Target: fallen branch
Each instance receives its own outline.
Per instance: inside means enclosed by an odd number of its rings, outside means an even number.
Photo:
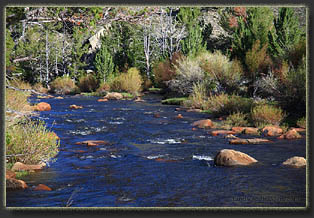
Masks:
[[[29,92],[39,95],[48,96],[48,94],[38,92],[32,89],[20,89],[12,86],[6,85],[6,88],[12,89],[18,91]]]

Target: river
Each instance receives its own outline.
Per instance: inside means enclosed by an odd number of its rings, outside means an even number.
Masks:
[[[51,104],[52,110],[40,112],[40,117],[60,138],[60,151],[55,159],[51,160],[48,167],[39,172],[32,173],[23,178],[30,188],[20,191],[11,191],[6,193],[6,207],[63,207],[67,206],[76,207],[306,207],[306,170],[282,166],[281,163],[292,156],[306,156],[306,138],[295,140],[278,140],[273,137],[274,143],[251,145],[230,145],[227,139],[221,136],[213,136],[203,129],[192,130],[191,123],[197,120],[210,118],[209,114],[174,110],[177,106],[162,105],[160,95],[144,95],[145,102],[136,102],[129,100],[97,102],[98,97],[70,96],[64,96],[64,99],[42,99],[30,98],[31,103],[46,102]],[[248,154],[258,160],[256,165],[242,167],[216,167],[213,160],[218,151],[225,148],[238,150]],[[110,145],[101,145],[93,147],[74,144],[86,140],[102,140],[109,141]],[[52,191],[35,191],[31,188],[39,184],[44,184],[52,188]],[[71,104],[82,105],[83,109],[68,109]],[[183,119],[175,119],[178,113],[182,113]],[[158,113],[161,117],[155,117],[154,113]]]

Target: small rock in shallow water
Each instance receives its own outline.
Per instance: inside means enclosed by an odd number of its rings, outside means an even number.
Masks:
[[[15,190],[24,189],[28,188],[27,184],[22,180],[20,180],[13,178],[8,178],[10,179],[6,179],[6,190]]]
[[[107,145],[111,144],[107,141],[99,140],[86,140],[88,141],[77,142],[74,144],[78,145],[82,145],[93,146],[103,145]]]
[[[199,128],[212,128],[214,126],[212,121],[209,119],[204,119],[206,120],[201,120],[193,122],[192,125],[193,126],[195,126]]]
[[[82,109],[83,107],[82,106],[78,106],[74,104],[72,105],[70,105],[69,108],[72,109]]]

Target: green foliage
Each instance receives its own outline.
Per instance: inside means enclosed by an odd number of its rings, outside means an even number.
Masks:
[[[88,66],[87,65],[84,60],[83,57],[84,54],[87,53],[88,49],[88,45],[83,43],[88,33],[88,30],[89,29],[75,26],[73,28],[72,40],[73,38],[73,45],[71,51],[71,63],[69,66],[70,76],[75,79],[77,79],[81,77],[81,75],[84,71],[84,67]]]
[[[303,117],[297,120],[297,126],[302,128],[306,128],[306,117]]]
[[[186,26],[188,34],[186,38],[185,38],[181,41],[182,51],[184,55],[189,56],[195,56],[197,52],[199,52],[206,49],[206,44],[203,40],[203,36],[201,27],[199,24],[200,8],[198,7],[181,7],[179,12],[178,15],[178,19]]]
[[[232,57],[236,57],[244,63],[246,53],[252,48],[254,43],[258,40],[260,41],[260,47],[262,47],[266,44],[268,44],[268,37],[269,31],[272,32],[274,31],[273,24],[273,14],[272,10],[268,7],[251,7],[253,8],[248,8],[247,13],[247,17],[239,17],[238,22],[238,26],[235,30],[233,34],[232,45]]]
[[[9,32],[7,28],[6,31],[6,69],[8,69],[12,64],[11,60],[11,56],[13,51],[14,45],[15,45],[10,33],[10,30]]]
[[[281,122],[285,117],[286,115],[281,108],[271,105],[264,104],[262,105],[258,105],[253,108],[251,112],[251,118],[256,127],[265,126],[270,124],[271,125],[275,125],[279,126]]]
[[[206,84],[204,83],[206,82],[197,82],[199,83],[195,83],[193,87],[193,91],[191,95],[190,95],[188,99],[189,99],[190,106],[194,108],[205,109],[206,107],[206,101],[208,97],[208,93]]]
[[[104,43],[102,45],[99,51],[97,52],[94,63],[95,66],[97,71],[96,73],[96,77],[99,83],[100,82],[105,82],[108,76],[108,75],[112,73],[114,68],[113,59],[110,52]]]
[[[82,76],[79,80],[78,84],[77,85],[79,88],[81,92],[91,92],[95,91],[98,87],[99,83],[98,82],[93,75],[89,74],[88,75]]]
[[[281,58],[286,58],[288,53],[300,42],[306,33],[301,30],[298,18],[294,13],[293,8],[283,7],[279,9],[279,13],[278,18],[274,19],[275,31],[273,32],[269,32],[269,48],[272,55],[276,58],[280,57]]]

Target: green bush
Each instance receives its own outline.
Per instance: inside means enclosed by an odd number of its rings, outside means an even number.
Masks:
[[[56,78],[53,82],[50,83],[50,89],[49,91],[53,93],[60,94],[72,94],[78,92],[78,88],[75,84],[74,82],[70,77],[64,76],[65,77],[60,77]]]
[[[38,122],[33,121],[25,119],[21,121],[16,125],[11,125],[6,127],[6,153],[10,158],[11,162],[19,161],[28,164],[37,164],[43,160],[47,161],[56,155],[58,151],[59,144],[55,134],[47,129],[42,121]]]
[[[179,98],[171,98],[163,100],[162,99],[162,104],[177,105],[182,105],[184,101],[185,101],[189,98],[183,97]]]
[[[279,126],[282,121],[285,117],[286,115],[281,108],[271,105],[264,104],[262,105],[258,105],[252,109],[251,114],[251,118],[256,127],[259,127],[269,125],[275,125]]]
[[[237,113],[233,113],[228,116],[224,122],[224,124],[232,126],[236,126],[245,127],[249,125],[249,123],[248,119],[247,114],[245,114],[241,112],[235,112]]]
[[[234,95],[228,95],[224,93],[222,93],[222,94],[210,96],[208,99],[206,106],[206,109],[211,111],[214,115],[218,116],[229,115],[233,113],[241,112],[244,113],[249,113],[251,110],[254,104],[252,99],[239,96],[232,94]]]
[[[98,88],[99,84],[98,82],[93,75],[89,74],[89,75],[82,76],[79,80],[78,84],[77,85],[79,88],[81,92],[92,92],[96,90]]]

